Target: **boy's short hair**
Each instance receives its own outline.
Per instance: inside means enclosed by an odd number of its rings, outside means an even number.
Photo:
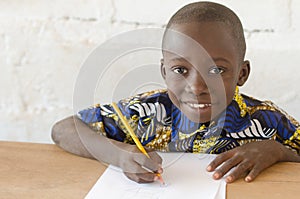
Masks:
[[[244,36],[243,27],[237,15],[230,9],[221,4],[210,2],[204,1],[202,2],[197,2],[189,4],[183,7],[176,12],[170,19],[166,27],[166,31],[174,24],[179,24],[193,22],[222,22],[229,27],[232,31],[232,36],[236,41],[237,49],[240,54],[241,61],[245,60],[244,59],[246,48],[245,38]]]

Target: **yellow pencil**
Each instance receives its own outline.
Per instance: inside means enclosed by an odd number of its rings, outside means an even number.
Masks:
[[[129,133],[136,145],[139,150],[145,155],[149,158],[151,158],[150,157],[145,149],[137,137],[132,129],[128,123],[126,119],[123,115],[116,103],[112,102],[112,106],[115,110],[121,121],[125,127],[126,129]],[[160,174],[159,173],[155,174],[158,176],[162,184],[165,184]]]

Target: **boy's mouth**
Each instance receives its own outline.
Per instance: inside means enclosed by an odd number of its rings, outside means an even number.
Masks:
[[[190,119],[195,122],[206,122],[210,120],[212,109],[213,106],[215,106],[215,103],[212,103],[208,101],[196,102],[198,101],[180,101],[181,106],[180,108],[185,115]]]
[[[209,103],[197,103],[183,102],[184,103],[191,107],[192,108],[198,108],[202,109],[206,108],[211,107],[211,104]]]

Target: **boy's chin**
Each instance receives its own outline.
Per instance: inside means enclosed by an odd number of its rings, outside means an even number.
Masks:
[[[208,119],[204,119],[198,120],[200,119],[196,120],[195,118],[190,118],[190,120],[196,123],[208,123],[212,120]]]
[[[192,115],[186,115],[188,119],[196,123],[207,123],[211,121],[212,119],[210,115],[208,116]]]

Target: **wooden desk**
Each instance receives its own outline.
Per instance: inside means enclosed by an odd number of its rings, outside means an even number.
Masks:
[[[0,198],[73,198],[83,198],[93,186],[106,167],[97,161],[79,157],[65,152],[55,145],[47,144],[40,144],[13,142],[6,142],[0,141]],[[299,198],[300,182],[300,164],[296,163],[280,163],[268,169],[264,172],[252,183],[246,183],[242,180],[227,185],[227,199],[245,199],[270,198],[275,199],[290,198]]]

